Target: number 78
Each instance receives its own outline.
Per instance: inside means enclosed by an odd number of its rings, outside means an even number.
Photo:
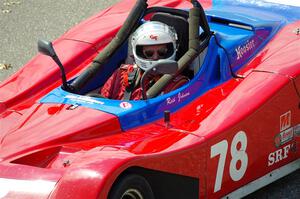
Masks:
[[[244,131],[240,131],[232,138],[231,148],[230,153],[231,151],[231,157],[229,172],[231,179],[235,181],[239,181],[244,175],[246,171],[248,163],[248,156],[246,152],[247,144],[247,137],[245,132]],[[209,157],[213,158],[217,156],[218,155],[220,155],[214,188],[214,192],[220,191],[222,183],[225,164],[226,156],[227,156],[228,142],[227,140],[223,140],[218,143],[212,146],[211,149],[211,156]],[[238,169],[237,167],[238,161],[240,166]],[[239,142],[240,146],[238,147]]]

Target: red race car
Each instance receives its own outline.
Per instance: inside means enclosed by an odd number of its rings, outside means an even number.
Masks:
[[[242,197],[300,168],[299,138],[300,134],[300,12],[297,6],[272,3],[273,0],[263,1],[205,0],[201,1],[167,0],[137,0],[133,6],[132,0],[124,0],[75,27],[53,42],[39,40],[38,44],[39,54],[15,74],[0,85],[0,198],[107,198],[111,199],[194,198],[235,198]],[[167,25],[177,31],[176,60],[162,60],[151,66],[142,74],[141,87],[142,97],[137,100],[116,100],[103,97],[97,91],[118,68],[132,57],[131,35],[140,26],[149,21],[156,21]],[[169,93],[161,93],[178,75],[183,75],[190,80]],[[155,74],[161,78],[146,89],[146,82]],[[156,40],[158,35],[152,35],[151,39]]]

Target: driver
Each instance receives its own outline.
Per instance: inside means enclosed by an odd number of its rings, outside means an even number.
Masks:
[[[131,38],[131,42],[135,64],[124,64],[114,72],[101,89],[100,94],[104,97],[112,99],[125,100],[140,100],[142,97],[142,91],[140,85],[140,80],[143,73],[157,63],[158,60],[175,60],[176,54],[176,47],[177,35],[174,29],[167,25],[160,22],[150,21],[143,24],[134,32]],[[178,88],[189,81],[187,77],[179,75],[164,89],[163,93],[166,93]],[[147,82],[147,90],[162,76],[156,76]]]

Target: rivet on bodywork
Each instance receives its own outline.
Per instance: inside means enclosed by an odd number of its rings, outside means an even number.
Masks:
[[[66,160],[63,162],[63,166],[66,167],[70,166],[70,160]]]

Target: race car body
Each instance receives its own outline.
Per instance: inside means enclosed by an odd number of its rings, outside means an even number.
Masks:
[[[131,0],[124,0],[78,25],[53,42],[53,46],[62,65],[58,67],[56,57],[47,50],[52,49],[47,41],[39,45],[40,53],[14,75],[0,84],[0,198],[222,198],[235,198],[245,196],[300,168],[300,113],[299,108],[300,98],[300,16],[299,7],[292,5],[283,5],[268,1],[226,1],[218,0],[193,2],[177,0],[138,0],[134,6]],[[181,37],[176,65],[178,69],[176,74],[164,74],[158,82],[151,87],[141,100],[115,100],[89,95],[105,83],[109,76],[131,55],[129,37],[136,27],[149,20],[173,21],[176,27],[178,17],[184,25],[177,29]],[[190,81],[179,88],[166,94],[161,94],[161,89],[179,73],[187,75]]]

